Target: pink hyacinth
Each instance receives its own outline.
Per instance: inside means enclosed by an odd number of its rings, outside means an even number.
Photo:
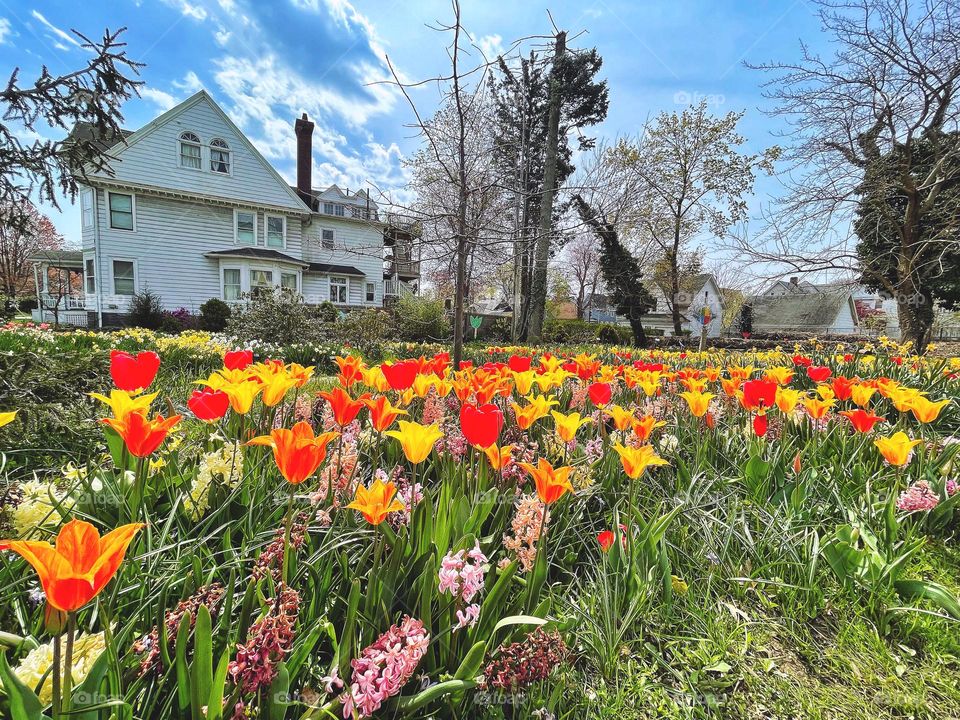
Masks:
[[[475,541],[475,547],[468,551],[461,550],[455,553],[448,552],[441,562],[441,568],[439,572],[439,589],[441,593],[447,592],[467,603],[471,603],[473,599],[484,588],[485,566],[488,559]]]
[[[946,481],[945,487],[948,496],[952,496],[956,494],[960,489],[960,482],[951,479]]]
[[[384,701],[398,694],[412,676],[429,645],[429,635],[420,621],[405,615],[399,626],[393,625],[371,645],[363,650],[360,657],[351,661],[352,681],[349,690],[340,697],[343,707],[343,717],[347,720],[353,718],[355,709],[359,717],[370,717],[379,709]]]
[[[457,610],[456,615],[458,622],[457,629],[471,627],[477,623],[480,613],[480,604],[472,603],[462,610]]]
[[[898,509],[906,512],[927,511],[936,507],[939,503],[939,498],[926,481],[922,480],[916,483],[901,493],[898,499],[897,504]]]

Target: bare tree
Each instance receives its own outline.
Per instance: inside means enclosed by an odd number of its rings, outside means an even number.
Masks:
[[[902,336],[923,347],[933,320],[933,305],[945,284],[956,287],[957,209],[944,207],[948,190],[960,179],[957,85],[960,75],[960,3],[956,0],[923,0],[912,4],[903,0],[818,0],[820,21],[834,48],[832,56],[821,57],[802,45],[799,61],[755,66],[773,76],[765,85],[769,97],[779,102],[772,113],[789,121],[786,183],[790,193],[774,210],[761,237],[740,246],[749,257],[797,272],[858,274],[868,285],[881,289],[897,299]],[[869,242],[858,250],[855,229]],[[864,208],[864,198],[881,198],[872,208]],[[866,217],[872,227],[856,227]]]
[[[680,335],[682,319],[676,298],[680,296],[683,271],[692,256],[686,250],[693,240],[709,234],[722,238],[728,228],[747,217],[747,207],[744,195],[752,192],[755,169],[771,170],[779,149],[774,148],[761,154],[744,154],[737,149],[746,141],[735,131],[743,112],[731,112],[720,118],[712,117],[704,100],[680,113],[662,113],[632,141],[622,141],[611,151],[610,162],[620,166],[632,200],[632,206],[624,220],[640,234],[649,238],[659,247],[665,298],[671,314],[675,333]]]
[[[30,85],[20,86],[19,68],[14,69],[5,89],[0,92],[0,146],[0,225],[15,226],[30,223],[30,215],[26,210],[34,192],[40,200],[59,208],[57,194],[61,193],[73,201],[78,189],[76,174],[85,177],[85,167],[109,172],[110,157],[104,151],[102,141],[122,138],[120,105],[138,92],[141,82],[127,78],[126,72],[137,74],[143,65],[128,58],[124,49],[126,44],[118,40],[124,28],[114,32],[105,30],[101,41],[94,41],[74,30],[87,54],[87,64],[81,69],[58,76],[43,67],[39,78]],[[70,135],[64,141],[39,138],[38,127],[41,121],[51,128],[68,130],[80,122],[88,123],[93,131],[88,135]]]
[[[596,236],[586,232],[579,232],[565,245],[561,258],[561,268],[570,283],[576,309],[577,319],[584,319],[586,307],[591,297],[599,288],[602,284],[602,271],[600,261],[600,254]]]

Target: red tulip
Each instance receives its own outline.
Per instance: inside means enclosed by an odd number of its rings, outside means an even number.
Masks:
[[[147,388],[153,381],[158,371],[160,364],[160,358],[155,352],[149,351],[141,352],[135,356],[123,351],[111,350],[110,371],[114,383],[118,389],[130,392],[138,392]]]
[[[887,421],[884,417],[878,416],[859,408],[852,411],[843,411],[838,414],[845,416],[851,423],[858,433],[867,433],[872,431],[875,424]]]
[[[207,388],[193,392],[187,403],[189,408],[199,420],[211,421],[223,418],[230,406],[229,396],[224,392]]]
[[[854,380],[843,376],[836,376],[832,382],[832,388],[835,396],[838,400],[843,401],[850,399],[852,392],[851,390]]]
[[[253,363],[253,352],[250,350],[236,350],[226,352],[224,356],[224,368],[232,370],[240,370],[244,369]]]
[[[391,389],[398,391],[406,390],[412,387],[419,370],[419,362],[408,360],[391,364],[385,363],[381,364],[381,369]]]
[[[792,361],[795,366],[809,367],[812,363],[812,360],[808,357],[801,355],[795,355],[792,357]]]
[[[818,383],[824,382],[831,376],[832,372],[830,368],[825,366],[809,366],[807,369],[807,375],[813,382]]]
[[[500,409],[495,404],[486,404],[478,407],[466,402],[461,408],[460,415],[461,430],[465,438],[470,444],[483,449],[489,448],[497,442],[504,423],[504,418]]]
[[[508,365],[511,371],[516,372],[524,372],[530,370],[532,359],[530,356],[524,356],[512,355],[508,360]]]
[[[604,530],[597,535],[597,540],[601,548],[604,552],[609,551],[614,542],[615,536],[613,530]]]
[[[756,436],[761,437],[765,436],[768,428],[768,422],[765,414],[761,413],[754,416],[753,421],[753,429]]]
[[[588,386],[588,394],[592,403],[598,406],[607,404],[611,400],[612,394],[612,390],[610,384],[597,382]]]
[[[776,399],[777,383],[766,380],[749,380],[743,383],[742,390],[743,394],[742,403],[747,410],[755,410],[761,408],[765,408],[769,409],[775,405]]]

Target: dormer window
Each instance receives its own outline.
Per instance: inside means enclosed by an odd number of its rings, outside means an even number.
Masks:
[[[193,169],[201,169],[201,142],[199,137],[193,132],[184,132],[180,135],[179,142],[179,146],[180,166]]]
[[[230,174],[231,170],[230,163],[231,163],[230,150],[228,143],[221,139],[217,138],[210,141],[210,163],[212,172],[226,174]]]

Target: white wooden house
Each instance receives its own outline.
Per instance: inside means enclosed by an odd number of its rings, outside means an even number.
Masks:
[[[382,306],[385,297],[384,236],[389,229],[376,205],[363,190],[353,193],[335,186],[320,191],[311,185],[313,123],[304,116],[294,123],[297,145],[297,185],[290,186],[206,92],[202,90],[134,132],[124,131],[121,138],[98,139],[112,156],[110,172],[89,169],[78,198],[81,206],[83,291],[81,303],[88,325],[121,324],[133,295],[147,290],[159,296],[165,310],[184,308],[194,314],[211,297],[235,304],[256,288],[283,287],[300,292],[309,304],[329,301],[345,309]],[[54,298],[42,298],[46,287],[37,287],[41,308],[34,314],[39,321],[52,319],[45,309]],[[92,127],[80,124],[72,133],[93,135]],[[47,276],[47,264],[39,257],[37,277]]]

